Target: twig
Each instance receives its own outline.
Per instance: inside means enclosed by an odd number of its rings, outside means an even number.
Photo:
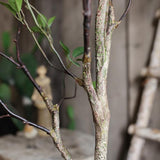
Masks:
[[[5,118],[12,117],[8,114],[0,116],[0,119]]]
[[[19,63],[16,62],[13,58],[14,57],[10,57],[5,54],[1,52],[0,51],[0,55],[8,60],[14,64],[19,68],[20,67]]]
[[[65,97],[64,95],[64,98],[65,100],[70,99],[72,99],[76,97],[77,89],[77,84],[76,82],[74,88],[74,92],[73,96]]]
[[[21,121],[26,124],[28,124],[32,126],[45,132],[50,135],[50,130],[49,130],[46,128],[42,126],[40,126],[25,119],[20,116],[19,116],[8,109],[7,105],[6,105],[1,101],[3,100],[0,100],[0,104],[1,104],[3,108],[8,114],[2,117],[1,115],[2,118],[7,117],[12,117],[17,119]]]
[[[130,8],[132,1],[133,0],[129,0],[128,4],[125,10],[122,15],[119,19],[119,21],[122,21],[123,19],[127,14]]]
[[[65,100],[74,99],[76,97],[77,91],[77,83],[75,81],[74,92],[73,96],[67,97],[65,97],[65,81],[64,79],[64,83],[63,88],[64,86],[63,96],[59,102],[60,103],[58,103],[60,107],[64,101]]]
[[[91,72],[91,59],[90,42],[90,34],[91,12],[91,0],[83,0],[83,10],[84,20],[83,24],[84,40],[84,47],[83,64],[83,80],[84,84],[83,86],[86,91],[87,91],[91,105],[94,115],[92,116],[95,116],[97,111],[95,108],[94,106],[93,108],[92,102],[96,102],[98,101],[97,96],[95,90],[93,86]],[[95,119],[96,121],[96,117],[94,117]]]
[[[15,42],[16,46],[17,60],[19,64],[19,68],[22,69],[22,70],[25,74],[30,80],[39,93],[42,97],[50,113],[52,113],[52,110],[54,107],[51,101],[47,96],[41,87],[42,86],[39,86],[35,80],[33,78],[29,71],[25,65],[22,61],[20,57],[20,54],[18,42],[20,33],[20,29],[18,29],[18,30]]]
[[[90,56],[90,33],[91,17],[91,7],[90,9],[91,5],[91,0],[83,0],[83,4],[84,14],[83,12],[84,16],[84,23],[83,21],[84,28],[83,26],[84,30],[84,59],[86,55]]]

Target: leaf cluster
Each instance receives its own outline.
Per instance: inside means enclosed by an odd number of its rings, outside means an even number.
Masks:
[[[73,50],[73,52],[71,52],[69,48],[62,42],[60,40],[60,44],[63,50],[67,60],[68,60],[69,63],[68,64],[69,68],[72,64],[77,66],[80,67],[80,63],[79,65],[78,61],[82,61],[82,58],[79,58],[79,56],[83,55],[84,51],[84,47],[78,47]]]
[[[11,11],[11,12],[15,17],[16,15],[16,14],[20,13],[22,6],[23,0],[8,0],[8,3],[2,2],[0,2],[0,4],[4,6]]]

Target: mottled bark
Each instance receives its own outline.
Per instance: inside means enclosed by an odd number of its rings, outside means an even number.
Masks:
[[[107,158],[108,142],[108,134],[110,118],[110,113],[108,104],[107,93],[107,76],[109,63],[111,44],[111,39],[112,33],[118,23],[116,21],[115,23],[114,11],[111,0],[99,0],[99,1],[96,18],[96,32],[95,30],[96,38],[96,59],[97,63],[96,68],[96,80],[97,84],[96,91],[97,97],[101,105],[99,106],[98,107],[100,111],[98,111],[99,120],[96,124],[95,122],[96,137],[95,158],[95,160],[106,160]]]
[[[95,124],[96,135],[95,139],[96,137],[95,153],[95,160],[105,160],[107,159],[108,143],[108,133],[109,129],[110,115],[109,111],[108,109],[108,113],[106,112],[107,114],[105,118],[104,116],[105,119],[103,120],[102,118],[100,126],[99,124]]]
[[[114,30],[118,23],[114,21],[114,11],[111,0],[99,0],[96,19],[96,57],[97,61],[96,72],[96,88],[95,90],[92,83],[91,68],[91,54],[90,49],[89,38],[91,15],[91,6],[89,5],[91,1],[84,0],[83,2],[84,12],[84,46],[83,69],[83,77],[84,85],[83,85],[88,95],[93,114],[93,117],[95,125],[95,141],[96,139],[95,148],[95,155],[94,159],[97,160],[105,160],[107,159],[108,141],[108,134],[110,118],[110,113],[108,104],[107,93],[107,77],[109,61],[111,44],[111,38],[113,30]]]
[[[72,160],[71,156],[70,155],[70,154],[67,149],[64,145],[61,137],[60,129],[60,125],[59,112],[59,105],[55,105],[55,109],[53,110],[52,121],[52,125],[53,131],[52,129],[51,134],[54,138],[53,141],[55,144],[55,145],[60,152],[62,156],[65,160]]]

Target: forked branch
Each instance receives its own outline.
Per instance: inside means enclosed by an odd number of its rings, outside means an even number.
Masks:
[[[1,101],[0,102],[0,103],[5,110],[9,115],[13,117],[37,128],[40,129],[48,134],[52,137],[53,141],[58,149],[62,155],[63,158],[67,160],[71,160],[71,158],[70,154],[64,145],[61,138],[60,131],[59,109],[59,105],[57,104],[53,105],[52,100],[48,98],[44,91],[36,82],[33,78],[32,76],[25,65],[22,61],[20,55],[20,53],[18,43],[20,31],[19,29],[17,35],[15,42],[16,44],[17,62],[11,57],[8,57],[8,56],[1,52],[0,51],[0,55],[7,59],[11,62],[17,66],[17,68],[22,69],[22,70],[26,76],[27,76],[39,93],[43,99],[51,115],[52,119],[52,130],[48,130],[47,128],[40,126],[28,121],[25,119],[17,115],[10,111],[6,105]],[[5,117],[4,115],[3,119]]]

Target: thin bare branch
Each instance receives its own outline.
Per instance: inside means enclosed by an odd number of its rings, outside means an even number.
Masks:
[[[0,116],[0,119],[5,118],[12,117],[8,114]]]
[[[6,104],[3,103],[1,99],[0,102],[0,103],[3,108],[8,114],[4,116],[6,117],[10,117],[9,116],[17,119],[21,121],[26,124],[28,124],[32,126],[45,132],[50,135],[50,130],[49,130],[46,128],[42,126],[40,126],[27,120],[16,114],[9,110],[9,109]]]
[[[20,67],[19,63],[16,62],[13,58],[14,57],[10,57],[5,54],[1,52],[0,51],[0,55],[8,60],[14,64],[19,68]]]
[[[75,81],[74,92],[73,96],[67,97],[65,97],[65,80],[64,78],[63,89],[63,96],[59,102],[60,103],[58,103],[60,107],[63,103],[65,101],[63,100],[74,99],[76,97],[77,91],[77,83]]]
[[[76,97],[77,91],[77,84],[76,82],[74,88],[74,92],[73,96],[68,97],[64,97],[65,100],[70,99],[72,99]]]
[[[119,19],[119,21],[122,21],[123,19],[127,14],[130,8],[132,1],[133,0],[129,0],[129,1],[125,10],[122,15]]]
[[[91,0],[83,0],[83,7],[84,13],[83,11],[84,17],[84,23],[83,21],[84,29],[84,53],[85,55],[89,55],[90,53],[90,33],[91,17]]]

